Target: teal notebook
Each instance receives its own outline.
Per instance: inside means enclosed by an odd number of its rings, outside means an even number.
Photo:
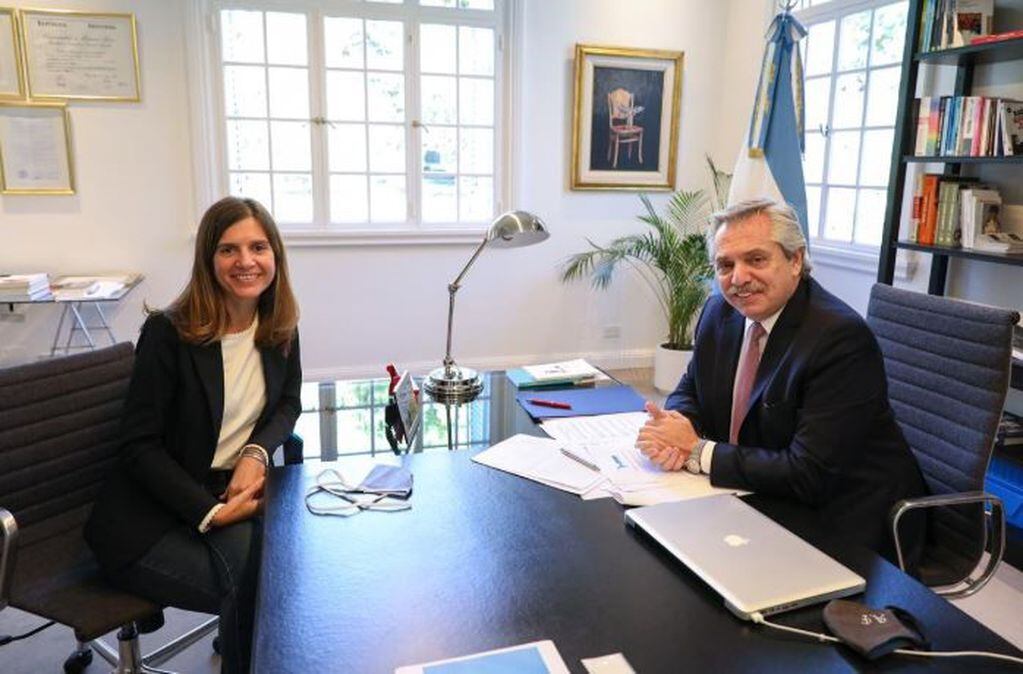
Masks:
[[[550,379],[540,382],[522,368],[514,368],[506,371],[506,375],[511,382],[519,389],[539,388],[572,386],[579,382],[571,378],[557,379]],[[587,383],[592,380],[582,380]]]

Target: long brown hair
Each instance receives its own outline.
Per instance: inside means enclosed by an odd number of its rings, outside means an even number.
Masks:
[[[213,260],[217,245],[227,229],[245,218],[252,217],[260,224],[266,235],[274,255],[276,271],[272,284],[259,296],[258,305],[259,322],[254,341],[258,347],[274,346],[287,353],[298,322],[298,306],[292,290],[282,238],[272,216],[260,203],[252,199],[228,196],[213,204],[202,217],[197,233],[191,278],[182,293],[164,310],[183,341],[195,344],[207,344],[221,339],[228,332],[229,318],[223,293],[215,277]]]

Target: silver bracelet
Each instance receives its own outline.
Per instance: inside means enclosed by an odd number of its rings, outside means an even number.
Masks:
[[[269,458],[267,453],[260,445],[251,444],[243,447],[239,456],[253,458],[259,460],[265,468],[269,466]]]

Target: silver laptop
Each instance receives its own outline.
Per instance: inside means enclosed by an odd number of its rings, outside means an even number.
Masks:
[[[864,579],[734,496],[725,494],[631,509],[626,512],[626,524],[643,530],[681,561],[723,597],[726,607],[742,619],[749,620],[756,611],[763,616],[861,592],[866,587]]]

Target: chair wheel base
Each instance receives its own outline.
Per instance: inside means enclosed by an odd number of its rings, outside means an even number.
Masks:
[[[83,648],[72,653],[65,661],[63,665],[63,670],[65,674],[81,674],[92,663],[93,657],[93,651],[89,648]]]

